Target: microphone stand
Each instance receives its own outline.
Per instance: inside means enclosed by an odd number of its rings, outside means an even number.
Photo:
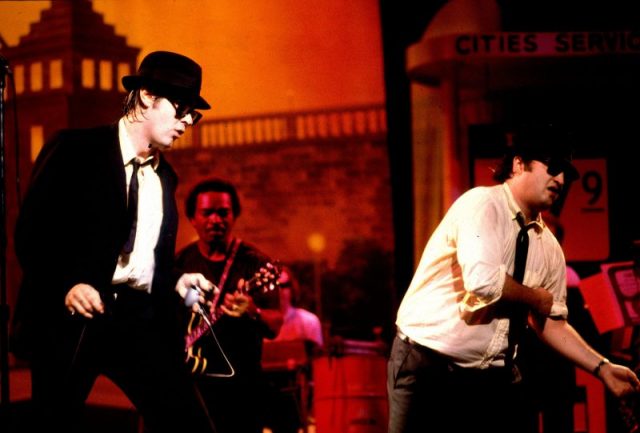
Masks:
[[[11,75],[8,61],[4,57],[0,56],[0,408],[4,409],[9,407],[9,365],[8,361],[9,353],[8,347],[9,339],[9,309],[7,293],[7,280],[6,273],[7,265],[6,260],[7,238],[6,185],[5,174],[5,115],[4,99],[5,79],[7,75]]]

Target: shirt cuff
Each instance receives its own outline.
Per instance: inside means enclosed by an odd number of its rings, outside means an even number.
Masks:
[[[551,311],[549,316],[553,318],[561,318],[566,320],[568,317],[568,309],[566,305],[566,304],[554,302],[552,306]]]

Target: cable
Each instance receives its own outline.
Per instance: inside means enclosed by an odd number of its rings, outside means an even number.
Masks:
[[[206,373],[203,375],[210,377],[214,377],[229,378],[235,376],[235,370],[232,365],[224,351],[214,331],[211,323],[202,307],[198,303],[198,312],[203,319],[207,325],[214,341],[226,363],[229,368],[230,373]]]

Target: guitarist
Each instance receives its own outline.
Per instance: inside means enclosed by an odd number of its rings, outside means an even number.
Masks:
[[[206,308],[214,333],[198,313],[192,313],[187,328],[187,363],[191,366],[202,395],[219,433],[258,433],[262,431],[261,399],[263,378],[260,364],[263,338],[272,339],[278,334],[282,321],[276,282],[277,276],[270,258],[255,247],[232,235],[234,224],[241,211],[240,201],[234,185],[222,179],[209,179],[197,184],[188,195],[185,205],[186,214],[198,235],[198,240],[186,246],[177,256],[177,266],[182,270],[202,274],[220,289],[220,293]],[[195,334],[201,335],[194,341],[190,340]]]

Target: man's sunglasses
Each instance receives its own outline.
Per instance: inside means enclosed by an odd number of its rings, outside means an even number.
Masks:
[[[561,173],[564,173],[565,181],[573,181],[579,178],[579,174],[570,162],[564,159],[558,158],[546,158],[542,159],[536,159],[541,162],[547,166],[547,173],[551,176],[555,177]]]
[[[178,101],[174,101],[170,99],[168,99],[174,107],[176,111],[176,119],[183,119],[186,115],[190,114],[192,118],[192,125],[194,125],[202,118],[202,114],[194,109],[189,103],[182,102]]]

